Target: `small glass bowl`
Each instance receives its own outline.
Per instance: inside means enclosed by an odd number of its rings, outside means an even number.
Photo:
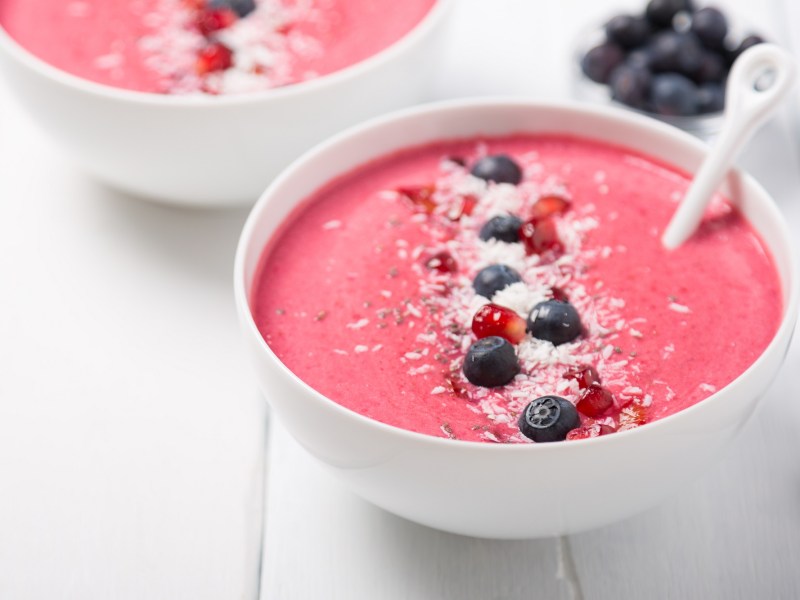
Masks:
[[[715,138],[721,130],[723,122],[723,111],[702,114],[694,116],[667,116],[631,107],[612,98],[610,86],[598,83],[588,78],[581,69],[581,60],[588,50],[605,41],[605,33],[602,25],[594,24],[579,35],[571,53],[571,92],[574,98],[581,101],[593,103],[608,104],[638,113],[658,120],[681,129],[708,143]]]

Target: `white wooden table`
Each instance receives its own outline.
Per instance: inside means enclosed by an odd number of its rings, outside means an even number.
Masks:
[[[170,209],[145,203],[103,187],[81,174],[28,120],[0,84],[0,599],[253,599],[258,594],[262,515],[266,524],[260,597],[270,600],[386,600],[574,598],[579,586],[584,598],[800,598],[800,380],[800,344],[795,342],[783,371],[748,428],[714,470],[655,510],[614,526],[562,540],[495,542],[451,536],[405,522],[352,497],[305,455],[277,425],[272,428],[265,469],[266,414],[239,339],[230,283],[233,251],[246,212],[205,212]],[[575,32],[589,20],[614,8],[610,0],[459,0],[434,98],[493,93],[555,99],[569,95],[568,47]],[[800,147],[796,113],[788,111],[755,140],[742,162],[775,196],[800,237]],[[774,37],[786,37],[786,9],[778,1],[754,3],[722,1]],[[266,511],[261,507],[266,480]]]

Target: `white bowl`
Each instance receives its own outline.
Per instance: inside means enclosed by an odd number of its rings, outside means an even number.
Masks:
[[[108,184],[134,194],[169,203],[206,206],[251,204],[276,175],[301,153],[327,137],[359,121],[422,101],[434,71],[437,48],[450,0],[439,0],[415,28],[392,46],[359,63],[320,78],[264,92],[219,97],[171,96],[130,91],[97,84],[57,69],[30,54],[0,27],[0,68],[20,102],[82,168]]]
[[[373,158],[409,146],[450,138],[518,133],[564,133],[626,146],[693,172],[708,150],[701,142],[680,130],[628,112],[603,107],[483,100],[450,103],[415,109],[367,123],[335,137],[300,158],[271,185],[254,207],[242,233],[235,265],[235,294],[243,331],[263,392],[285,426],[299,442],[360,496],[398,515],[435,528],[472,536],[515,539],[574,533],[625,518],[654,505],[708,467],[752,415],[759,398],[777,372],[787,350],[797,314],[800,289],[786,225],[768,194],[750,177],[738,171],[731,174],[724,190],[739,206],[772,251],[783,285],[784,314],[777,334],[765,351],[745,373],[709,398],[681,412],[639,428],[593,439],[551,444],[498,445],[448,440],[410,432],[374,421],[342,407],[309,387],[278,360],[258,331],[251,314],[249,300],[257,265],[268,239],[291,209],[326,182]]]

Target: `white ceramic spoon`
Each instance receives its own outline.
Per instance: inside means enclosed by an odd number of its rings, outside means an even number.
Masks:
[[[740,150],[760,126],[764,123],[790,91],[796,76],[796,62],[787,52],[772,44],[760,44],[747,50],[735,61],[726,86],[726,104],[723,127],[717,140],[698,171],[685,196],[676,210],[662,237],[662,244],[669,249],[676,249],[692,235],[700,223],[710,200],[731,167]]]

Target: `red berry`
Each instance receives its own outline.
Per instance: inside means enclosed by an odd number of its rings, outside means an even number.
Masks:
[[[413,208],[428,213],[432,213],[436,209],[437,205],[433,198],[435,187],[434,185],[423,185],[421,186],[409,186],[398,188],[397,191],[410,202]]]
[[[522,224],[520,228],[519,236],[525,247],[527,255],[537,254],[541,254],[549,250],[556,252],[562,251],[563,247],[557,233],[555,225],[553,221],[549,219],[539,220],[532,219]]]
[[[587,423],[571,431],[567,435],[567,440],[572,440],[592,438],[610,434],[615,432],[614,428],[605,424],[588,421]]]
[[[473,317],[472,330],[478,339],[494,336],[500,336],[515,345],[524,339],[526,332],[526,320],[509,308],[490,303],[481,307]]]
[[[232,67],[232,61],[233,53],[228,47],[221,43],[217,42],[208,45],[200,51],[195,67],[198,75],[203,75],[211,72],[224,70]]]
[[[453,207],[448,211],[447,215],[450,219],[455,221],[460,219],[463,215],[471,215],[479,200],[473,195],[469,194],[467,195],[458,197]]]
[[[555,286],[551,288],[552,298],[563,302],[569,302],[569,298],[564,290]]]
[[[443,251],[434,255],[427,260],[425,264],[427,268],[444,273],[452,273],[457,271],[458,267],[456,261],[448,252]]]
[[[468,396],[468,391],[466,385],[459,380],[459,375],[453,372],[445,374],[445,387],[456,396],[464,398]]]
[[[576,405],[578,411],[588,417],[595,418],[603,416],[614,404],[613,396],[609,390],[596,383],[593,383],[583,390]]]
[[[594,367],[587,365],[580,365],[569,369],[564,373],[563,378],[568,379],[572,379],[578,382],[579,388],[582,390],[588,388],[593,384],[600,384],[601,382],[599,375]]]
[[[199,12],[196,23],[199,30],[203,35],[207,37],[215,32],[226,28],[233,24],[238,18],[235,12],[227,8],[215,9],[211,9],[207,8]]]
[[[540,198],[533,206],[531,212],[531,220],[538,221],[548,218],[554,215],[564,213],[569,207],[570,201],[562,196],[554,195],[548,195]]]

